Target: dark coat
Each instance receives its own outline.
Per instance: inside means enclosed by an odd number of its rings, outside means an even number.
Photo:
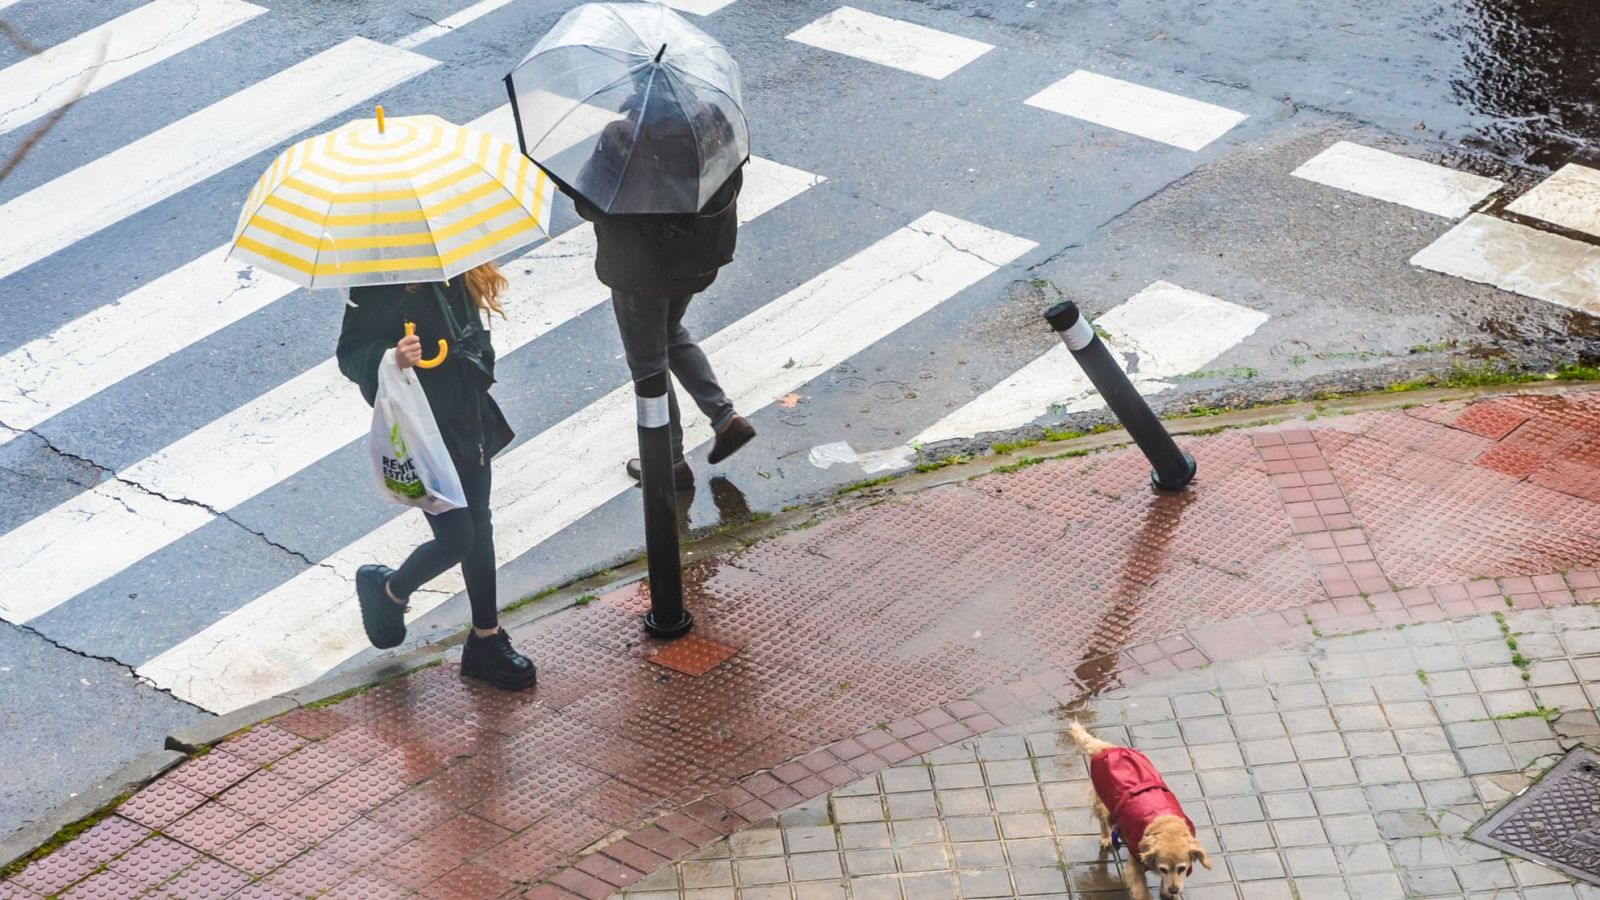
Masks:
[[[446,339],[450,346],[446,361],[434,369],[415,369],[451,455],[458,462],[485,462],[506,446],[514,436],[487,388],[493,383],[495,353],[479,309],[466,290],[465,278],[456,278],[449,286],[425,284],[409,294],[401,284],[351,288],[337,348],[337,361],[343,374],[358,385],[367,404],[374,404],[378,383],[378,367],[385,353],[405,336],[405,321],[414,321],[425,359],[437,355],[437,340]],[[446,306],[460,329],[452,328],[444,313]],[[474,354],[483,362],[486,371],[468,362]]]
[[[597,242],[596,275],[604,285],[624,293],[647,296],[676,297],[699,293],[714,283],[718,270],[733,259],[738,234],[737,198],[742,187],[742,169],[737,170],[696,215],[606,215],[575,193],[569,193],[579,214],[595,226]]]

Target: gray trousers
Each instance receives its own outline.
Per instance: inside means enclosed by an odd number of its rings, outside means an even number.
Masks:
[[[707,358],[683,325],[682,320],[693,295],[668,298],[630,294],[612,290],[612,303],[630,372],[635,382],[668,369],[689,393],[699,409],[710,419],[714,429],[720,429],[734,414],[733,404],[721,388]],[[683,433],[675,389],[670,378],[668,384],[672,443],[675,464],[684,460]]]

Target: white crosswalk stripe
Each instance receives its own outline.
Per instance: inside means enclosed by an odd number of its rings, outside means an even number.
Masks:
[[[993,49],[992,45],[961,36],[843,6],[787,36],[790,40],[871,62],[936,79],[943,79]]]
[[[12,622],[28,622],[212,521],[210,510],[226,510],[252,498],[366,433],[371,413],[331,358],[119,472],[121,480],[105,482],[0,536],[0,568],[11,575],[0,596],[0,615]],[[512,318],[494,325],[496,350],[505,355],[590,309],[610,295],[593,275],[594,243],[592,226],[582,225],[523,256],[513,264],[516,271],[531,270],[513,280],[505,304]],[[748,221],[819,183],[814,175],[757,158],[750,163],[740,214]],[[97,547],[94,557],[85,559],[80,548]],[[142,488],[145,495],[135,504],[128,497]]]
[[[681,12],[685,12],[700,16],[708,16],[732,4],[736,0],[662,0],[663,4]]]
[[[0,279],[287,139],[324,120],[439,64],[434,60],[360,38],[351,38],[187,117],[0,205]]]
[[[1441,216],[1457,219],[1504,186],[1502,182],[1355,143],[1339,141],[1291,173],[1302,179]]]
[[[1600,315],[1600,247],[1483,214],[1474,213],[1411,258],[1412,265],[1495,287],[1594,315]]]
[[[0,446],[125,378],[283,298],[295,288],[290,282],[246,265],[226,262],[227,243],[183,266],[0,357],[0,421],[10,427],[0,431]],[[509,104],[505,104],[466,124],[470,128],[485,131],[516,146],[515,123]],[[573,114],[571,135],[593,135],[615,116],[587,105]]]
[[[1569,163],[1528,192],[1505,207],[1509,212],[1524,215],[1600,238],[1600,170],[1573,163]]]
[[[200,43],[267,12],[266,8],[238,0],[151,0],[147,4],[0,71],[0,135],[49,114],[81,93],[92,93],[176,55]]]
[[[514,0],[478,0],[480,1],[438,21],[422,28],[394,42],[394,46],[403,49],[413,49],[436,38],[449,33],[514,2]]]
[[[1078,70],[1028,99],[1026,104],[1189,150],[1198,151],[1226,133],[1247,118],[1247,114],[1190,98],[1082,70]]]
[[[938,305],[1032,248],[1032,242],[932,212],[702,342],[739,408],[754,412]],[[355,567],[377,559],[398,559],[427,536],[423,518],[408,514],[394,520],[139,668],[140,674],[184,698],[217,711],[232,709],[313,679],[360,650],[366,643],[350,597]],[[629,488],[622,466],[634,443],[633,394],[627,385],[516,448],[496,463],[496,541],[500,563],[513,559]],[[412,597],[412,610],[420,614],[438,605],[460,586],[454,574]],[[704,429],[704,417],[686,416],[685,429]],[[775,359],[792,359],[793,365],[774,365]]]
[[[1122,361],[1139,392],[1151,394],[1173,387],[1170,379],[1195,372],[1245,340],[1270,318],[1266,314],[1165,282],[1156,282],[1096,320],[1096,325],[1108,335],[1107,344]],[[1057,406],[1073,412],[1101,408],[1104,404],[1067,348],[1059,343],[1008,378],[923,431],[915,440],[922,444],[1014,428],[1035,421]]]

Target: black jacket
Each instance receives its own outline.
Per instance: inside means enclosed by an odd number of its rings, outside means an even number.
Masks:
[[[483,329],[480,311],[466,290],[464,277],[445,285],[424,284],[409,294],[401,284],[352,288],[336,350],[340,371],[358,385],[369,406],[375,402],[378,382],[378,367],[385,353],[405,335],[405,321],[414,321],[425,359],[435,357],[439,338],[450,343],[446,361],[434,369],[414,369],[452,456],[458,461],[486,461],[509,443],[513,435],[487,387],[493,382],[495,355],[488,331]],[[486,367],[479,370],[468,361],[475,354]],[[458,328],[453,329],[445,314],[446,305]]]
[[[625,293],[650,296],[673,297],[699,293],[714,283],[719,268],[732,261],[737,242],[737,198],[743,182],[742,167],[717,191],[697,215],[606,215],[574,192],[569,192],[580,215],[594,224],[597,238],[596,275],[604,285]]]

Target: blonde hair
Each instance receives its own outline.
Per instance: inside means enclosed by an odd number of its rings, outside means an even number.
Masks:
[[[506,316],[498,299],[509,283],[495,262],[490,261],[473,268],[463,274],[468,292],[479,308],[494,314]],[[422,285],[415,283],[405,285],[405,291],[410,294],[420,290]]]

